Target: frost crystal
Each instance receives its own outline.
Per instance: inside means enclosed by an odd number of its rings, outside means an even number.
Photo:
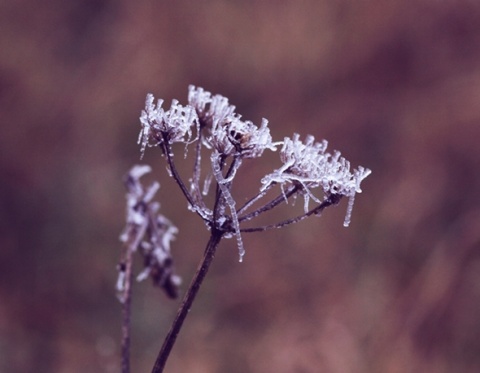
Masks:
[[[317,201],[316,197],[312,194],[310,189],[317,187],[321,187],[326,195],[337,194],[350,198],[344,223],[345,227],[349,225],[355,194],[361,192],[360,183],[372,172],[369,170],[360,166],[352,172],[350,172],[350,163],[345,158],[341,157],[341,153],[336,151],[332,154],[325,152],[328,144],[327,141],[315,142],[314,137],[310,135],[306,137],[305,142],[299,141],[299,134],[294,134],[293,139],[285,138],[280,154],[281,161],[283,162],[283,166],[262,179],[262,190],[277,182],[282,185],[286,183],[298,183],[303,187],[305,202],[305,210],[308,210],[308,199],[311,198]]]

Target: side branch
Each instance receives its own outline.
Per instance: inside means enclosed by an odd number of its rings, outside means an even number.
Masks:
[[[261,214],[274,208],[278,205],[285,201],[299,190],[301,189],[301,185],[295,185],[291,187],[284,193],[283,193],[268,203],[256,210],[248,214],[239,217],[239,222],[251,220]],[[239,212],[244,211],[252,201],[248,201],[246,205],[239,210]],[[252,200],[256,198],[255,196]]]
[[[329,206],[338,204],[342,196],[337,194],[333,194],[330,196],[319,205],[313,209],[302,215],[274,224],[251,228],[241,229],[241,232],[247,232],[245,233],[264,231],[270,229],[279,228],[302,221],[312,215],[317,215],[321,213],[325,208]]]
[[[167,162],[170,170],[174,179],[179,186],[182,192],[190,205],[193,209],[204,221],[209,222],[209,220],[206,214],[202,214],[200,208],[199,210],[198,205],[194,200],[180,176],[175,166],[173,159],[173,155],[169,141],[168,133],[162,133],[163,139],[164,152],[167,158]]]

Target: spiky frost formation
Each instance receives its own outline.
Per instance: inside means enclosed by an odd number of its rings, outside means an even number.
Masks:
[[[315,142],[314,136],[308,135],[303,143],[299,135],[295,133],[292,139],[285,137],[280,155],[283,166],[262,179],[263,190],[271,185],[277,183],[282,185],[286,183],[300,183],[303,188],[305,200],[305,209],[308,209],[308,199],[311,198],[319,202],[310,190],[320,186],[326,195],[337,194],[350,198],[344,223],[345,227],[349,225],[355,194],[361,192],[360,184],[372,171],[360,166],[351,173],[350,164],[337,150],[333,154],[326,152],[328,141]]]
[[[219,122],[224,122],[226,118],[234,114],[235,110],[235,106],[229,104],[228,98],[220,95],[214,95],[200,87],[196,87],[192,85],[189,86],[188,99],[189,105],[195,108],[200,119],[204,125],[211,127],[216,127]]]
[[[147,146],[155,146],[164,141],[163,134],[166,134],[170,143],[179,142],[188,143],[192,141],[192,127],[198,127],[198,118],[196,112],[193,107],[180,105],[177,100],[173,100],[170,109],[166,111],[162,108],[163,100],[158,100],[157,105],[154,104],[154,95],[148,94],[146,98],[145,109],[141,112],[140,120],[142,127],[141,131],[139,135],[138,142],[141,146],[142,157]]]

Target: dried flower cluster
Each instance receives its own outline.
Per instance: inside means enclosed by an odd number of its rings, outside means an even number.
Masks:
[[[349,162],[336,151],[332,154],[326,151],[328,141],[315,142],[314,136],[308,135],[303,142],[297,133],[291,138],[286,137],[283,141],[273,142],[267,120],[263,119],[259,127],[249,121],[243,120],[226,98],[220,95],[213,95],[202,88],[189,86],[188,105],[182,106],[174,99],[169,110],[162,109],[162,99],[155,106],[153,95],[147,94],[145,109],[140,116],[142,127],[139,138],[142,154],[147,146],[159,146],[169,158],[169,166],[172,171],[172,156],[171,143],[182,142],[188,145],[198,142],[194,171],[189,190],[183,185],[190,209],[198,213],[210,226],[221,223],[218,227],[227,230],[236,235],[241,261],[244,251],[241,237],[240,220],[248,220],[238,216],[235,201],[230,192],[232,183],[243,159],[261,157],[266,149],[274,151],[281,146],[280,155],[282,166],[263,178],[259,194],[253,200],[258,201],[275,183],[280,185],[284,199],[287,200],[286,185],[294,186],[294,192],[303,195],[305,202],[305,213],[307,213],[310,199],[320,204],[332,195],[348,197],[349,201],[344,225],[349,226],[355,195],[361,192],[360,183],[370,174],[371,170],[361,167],[351,170]],[[206,178],[207,186],[213,176],[230,211],[230,217],[223,213],[213,221],[213,209],[207,208],[200,193],[200,161],[201,147],[210,150],[211,169]],[[315,196],[313,188],[320,188],[323,192],[323,197]],[[173,172],[177,182],[183,184]],[[208,188],[203,188],[204,194]]]
[[[149,166],[134,166],[125,179],[127,190],[126,226],[119,239],[126,245],[126,251],[124,257],[119,265],[119,274],[117,282],[117,293],[120,301],[124,302],[127,298],[128,284],[132,263],[132,254],[139,249],[143,257],[144,270],[136,277],[139,282],[150,276],[155,286],[162,287],[169,297],[174,298],[178,297],[178,287],[181,283],[180,277],[175,274],[170,248],[171,241],[175,239],[175,235],[178,230],[166,217],[158,213],[160,205],[152,200],[160,186],[156,181],[145,190],[139,179],[151,170]]]
[[[278,183],[282,185],[286,183],[300,183],[303,189],[305,201],[305,212],[308,212],[308,204],[310,196],[316,203],[322,203],[310,192],[312,188],[321,187],[326,196],[336,194],[350,198],[345,219],[344,226],[349,226],[355,194],[361,192],[360,185],[361,181],[369,175],[371,171],[361,166],[350,172],[350,162],[341,156],[340,152],[336,151],[332,154],[326,152],[328,141],[315,142],[314,137],[310,135],[306,137],[305,142],[300,141],[298,134],[294,134],[293,139],[285,138],[280,153],[283,166],[262,179],[263,189],[267,188],[274,183]]]

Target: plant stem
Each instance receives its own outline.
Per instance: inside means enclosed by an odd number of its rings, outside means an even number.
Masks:
[[[168,134],[162,132],[164,142],[163,143],[164,148],[163,149],[166,156],[169,168],[174,179],[176,181],[187,200],[191,206],[195,206],[195,202],[192,197],[180,176],[177,170],[173,161],[173,154],[171,150],[171,147],[169,143],[169,139]]]
[[[122,336],[122,373],[130,373],[130,326],[131,304],[131,292],[130,281],[128,281],[127,289],[126,290],[128,294],[123,305],[123,313]],[[130,278],[131,276],[131,270],[130,272]]]
[[[122,364],[121,362],[122,369],[122,373],[130,373],[130,354],[131,308],[131,303],[132,293],[131,286],[133,275],[132,271],[133,261],[133,253],[138,242],[138,234],[133,243],[132,243],[127,246],[123,263],[125,267],[125,276],[126,280],[125,282],[124,297],[122,307],[123,320],[122,325]]]
[[[122,350],[122,359],[121,361],[122,373],[130,373],[130,351],[131,329],[131,304],[132,294],[133,266],[133,254],[137,249],[147,230],[147,224],[145,220],[143,224],[135,228],[130,228],[124,254],[120,264],[123,268],[125,276],[125,280],[123,292],[121,296],[122,306]],[[145,205],[141,203],[138,207],[144,214],[148,214],[148,211],[144,211]]]
[[[177,337],[195,298],[212,262],[218,245],[224,233],[212,227],[211,235],[205,250],[204,256],[190,285],[170,329],[162,347],[157,357],[152,373],[159,373],[163,372],[166,363]]]
[[[301,188],[297,185],[295,185],[290,187],[290,189],[281,195],[278,196],[274,199],[257,210],[245,215],[238,218],[240,222],[247,220],[247,221],[252,219],[261,214],[272,209],[283,202],[298,191]],[[242,207],[239,211],[243,211],[246,207]],[[247,204],[251,202],[249,201]]]

